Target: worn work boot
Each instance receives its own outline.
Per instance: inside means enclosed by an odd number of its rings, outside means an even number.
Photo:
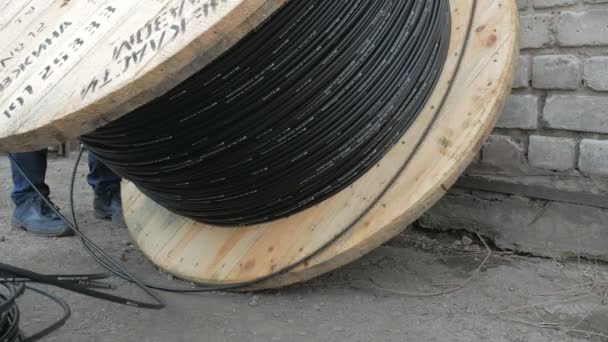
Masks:
[[[105,188],[95,192],[94,204],[95,216],[97,219],[110,220],[115,224],[126,228],[126,225],[123,214],[121,197],[120,192],[120,185],[113,185],[105,187]]]
[[[72,231],[66,223],[39,197],[36,196],[28,199],[16,207],[14,211],[11,223],[14,227],[23,229],[35,235],[47,237],[59,237],[73,235]]]

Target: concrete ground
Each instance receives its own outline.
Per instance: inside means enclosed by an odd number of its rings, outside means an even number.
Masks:
[[[53,289],[71,305],[74,315],[63,328],[45,340],[52,341],[385,341],[608,341],[608,266],[589,260],[575,260],[563,263],[548,259],[529,258],[494,250],[486,263],[482,263],[488,251],[476,236],[462,236],[457,233],[430,233],[422,231],[409,231],[361,260],[311,282],[284,289],[254,293],[212,293],[193,295],[162,294],[169,306],[161,311],[148,311],[115,305]],[[34,237],[9,226],[12,207],[8,194],[11,186],[9,165],[5,157],[0,157],[0,261],[47,273],[70,273],[97,272],[101,270],[73,238],[47,239]],[[127,231],[92,218],[92,196],[84,180],[87,167],[83,164],[78,178],[76,198],[78,216],[86,233],[143,278],[175,286],[191,286],[159,272],[131,246]],[[59,313],[53,305],[31,294],[19,302],[23,315],[22,329],[30,333],[50,321]],[[73,161],[69,159],[52,159],[47,176],[56,202],[66,209],[67,190]],[[117,291],[122,295],[141,296],[132,286],[116,281],[121,286]]]

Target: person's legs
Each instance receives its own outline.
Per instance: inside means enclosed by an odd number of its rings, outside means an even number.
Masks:
[[[89,152],[89,166],[90,172],[87,178],[87,182],[93,189],[95,196],[94,202],[95,216],[101,219],[110,219],[116,224],[124,226],[125,224],[122,209],[122,204],[120,194],[120,186],[121,178],[95,157],[93,153]]]
[[[16,153],[10,154],[32,182],[39,190],[42,194],[48,197],[50,194],[50,190],[48,186],[45,182],[45,178],[47,167],[47,150],[23,153]],[[13,184],[13,189],[11,193],[11,197],[14,203],[18,205],[22,203],[27,199],[38,196],[35,191],[23,175],[19,171],[11,159],[11,164]]]
[[[65,222],[60,219],[42,199],[19,170],[16,165],[24,172],[34,185],[47,199],[50,194],[50,190],[48,186],[45,182],[45,178],[47,166],[47,150],[35,151],[37,152],[19,153],[11,154],[12,159],[11,164],[13,183],[13,189],[11,193],[11,197],[16,205],[11,222],[13,226],[23,228],[28,231],[37,235],[53,237],[59,236],[70,235],[71,231]]]
[[[115,188],[116,186],[120,187],[121,177],[117,175],[104,164],[97,159],[94,154],[89,152],[88,155],[88,161],[90,173],[87,177],[88,184],[92,187],[96,194],[105,192],[107,188]]]

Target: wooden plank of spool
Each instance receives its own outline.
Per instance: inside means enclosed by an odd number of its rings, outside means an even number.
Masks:
[[[85,134],[125,114],[171,89],[216,58],[258,25],[283,4],[285,0],[91,0],[83,1],[55,0],[17,0],[0,3],[0,151],[24,151],[44,148]]]
[[[285,219],[249,227],[226,229],[203,224],[172,214],[141,194],[133,184],[123,186],[123,197],[126,219],[133,237],[144,253],[159,267],[182,278],[205,284],[229,284],[253,281],[264,278],[303,260],[321,248],[319,253],[294,269],[256,284],[256,288],[272,288],[310,279],[354,260],[377,247],[404,229],[442,196],[474,157],[493,126],[508,93],[517,50],[518,36],[517,8],[514,0],[477,1],[473,0],[451,0],[452,34],[449,57],[439,84],[420,116],[402,139],[377,166],[347,189],[318,205]]]

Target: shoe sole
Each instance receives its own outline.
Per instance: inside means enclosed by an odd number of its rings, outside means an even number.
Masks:
[[[94,216],[95,218],[106,221],[110,221],[116,226],[123,228],[127,228],[127,227],[126,223],[121,223],[124,221],[118,221],[113,219],[112,215],[108,215],[96,212],[95,211]]]
[[[105,214],[96,212],[94,214],[95,219],[96,218],[102,220],[111,220],[113,216]]]
[[[16,229],[20,229],[25,231],[28,233],[36,236],[49,238],[54,237],[63,237],[72,236],[74,235],[72,231],[68,230],[63,233],[59,234],[47,234],[35,232],[28,230],[22,223],[18,222],[11,221],[11,226]]]

